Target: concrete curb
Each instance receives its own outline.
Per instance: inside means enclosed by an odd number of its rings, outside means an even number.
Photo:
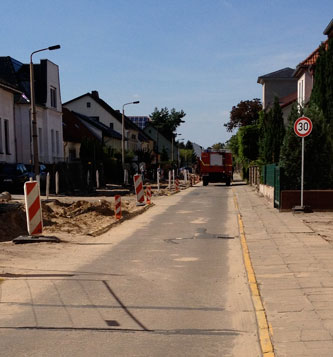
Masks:
[[[246,239],[242,218],[239,212],[239,208],[237,198],[233,190],[234,202],[237,211],[242,250],[244,263],[247,272],[248,280],[250,287],[251,295],[253,304],[255,311],[258,326],[258,330],[260,345],[262,352],[264,357],[273,357],[275,356],[271,339],[272,330],[269,327],[266,314],[260,294],[258,287],[249,252]]]

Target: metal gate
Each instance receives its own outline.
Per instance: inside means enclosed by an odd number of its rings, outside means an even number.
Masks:
[[[274,206],[275,208],[279,208],[280,206],[280,201],[281,183],[281,170],[279,166],[276,166],[274,172]]]

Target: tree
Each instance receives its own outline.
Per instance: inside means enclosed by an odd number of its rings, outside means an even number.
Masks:
[[[226,143],[226,147],[231,150],[232,154],[236,161],[239,155],[239,144],[237,134],[236,134],[232,136],[231,137]]]
[[[333,124],[333,40],[332,38],[328,40],[327,51],[325,48],[325,44],[322,44],[319,50],[319,56],[317,60],[315,65],[314,80],[314,85],[312,90],[311,95],[310,101],[318,106],[323,112],[325,118],[328,123]]]
[[[245,126],[240,128],[237,134],[238,140],[238,152],[239,158],[244,167],[248,168],[247,167],[250,162],[257,160],[258,156],[258,147],[259,131],[257,125],[251,125]]]
[[[327,124],[322,111],[316,105],[312,104],[304,109],[304,115],[312,119],[313,127],[311,134],[305,138],[305,153],[304,176],[304,189],[323,189],[332,187],[332,166],[331,162],[332,152],[332,144]],[[294,132],[294,123],[300,115],[296,104],[292,110],[289,117],[289,123],[281,150],[280,165],[284,172],[284,189],[300,189],[301,173],[301,140]]]
[[[280,155],[280,149],[282,145],[285,133],[285,129],[283,119],[283,114],[277,97],[275,97],[274,103],[272,109],[267,113],[261,112],[259,116],[259,122],[258,126],[259,130],[259,156],[261,160],[265,163],[278,163]]]
[[[230,114],[230,118],[228,123],[224,124],[228,132],[232,132],[236,128],[249,125],[253,125],[258,121],[259,113],[262,109],[261,101],[257,97],[252,100],[242,101],[235,106],[232,107]]]
[[[164,107],[159,110],[156,107],[154,111],[150,116],[151,120],[154,127],[162,134],[168,139],[170,140],[174,137],[174,133],[178,126],[185,122],[182,118],[184,118],[186,114],[183,110],[177,111],[173,107],[170,112],[168,108]]]
[[[220,142],[215,144],[214,144],[211,146],[213,150],[220,150],[225,148],[225,144]]]
[[[193,146],[192,142],[188,141],[187,142],[185,148],[189,150],[193,150]]]

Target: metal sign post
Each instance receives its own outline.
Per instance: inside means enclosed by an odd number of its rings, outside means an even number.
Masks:
[[[299,207],[295,207],[296,210],[304,210],[304,198],[303,200],[304,192],[304,138],[310,134],[312,130],[312,122],[309,118],[305,117],[300,117],[295,121],[294,126],[294,130],[297,136],[298,136],[302,138],[302,151],[301,172],[301,206]]]

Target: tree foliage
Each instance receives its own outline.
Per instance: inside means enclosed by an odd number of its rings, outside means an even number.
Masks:
[[[259,155],[261,160],[265,163],[279,163],[280,151],[281,145],[282,145],[285,133],[285,129],[283,119],[283,114],[277,97],[275,97],[274,103],[272,109],[267,112],[261,112],[259,116]]]
[[[331,188],[332,173],[332,166],[331,162],[332,152],[332,142],[329,135],[329,127],[322,112],[316,105],[312,104],[304,110],[304,115],[312,119],[313,127],[311,134],[305,138],[305,145],[304,184],[304,189],[320,189]],[[302,139],[297,136],[294,132],[294,123],[300,114],[295,104],[289,116],[289,123],[281,150],[280,166],[283,168],[285,177],[284,184],[284,189],[300,189],[301,173],[301,145]]]
[[[213,150],[220,150],[225,148],[225,144],[220,142],[216,143],[211,146]]]
[[[258,152],[259,148],[258,147],[259,131],[257,125],[251,125],[245,126],[240,128],[237,133],[238,141],[238,155],[240,160],[244,167],[247,167],[250,162],[256,160],[258,157]]]
[[[150,116],[151,120],[154,127],[162,134],[168,139],[170,140],[174,137],[174,133],[178,126],[185,122],[182,118],[184,118],[186,114],[183,110],[177,111],[173,107],[170,112],[166,107],[159,110],[156,107],[154,111]]]
[[[319,51],[319,56],[316,62],[314,76],[314,85],[312,90],[311,95],[310,101],[318,106],[322,111],[328,123],[333,124],[333,39],[331,38],[328,42],[327,50],[325,50],[325,44],[322,44]]]
[[[230,114],[230,118],[228,123],[224,124],[228,132],[232,132],[235,129],[244,126],[252,125],[256,123],[259,117],[259,113],[262,109],[262,105],[260,99],[255,98],[251,100],[242,101],[235,106],[232,107]]]

